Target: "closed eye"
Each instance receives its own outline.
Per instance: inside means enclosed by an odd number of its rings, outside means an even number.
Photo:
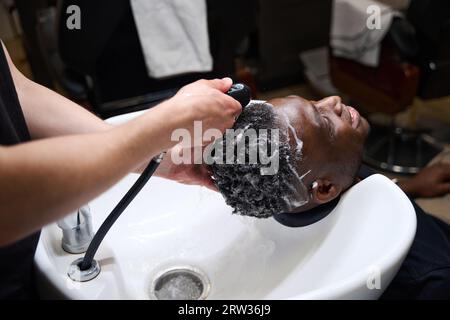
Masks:
[[[317,106],[313,104],[314,107],[316,112],[315,111],[315,115],[318,120],[318,121],[323,120],[320,122],[324,123],[328,131],[328,136],[329,134],[330,139],[334,139],[335,135],[335,126],[334,124],[326,114],[322,108],[318,108]]]
[[[323,119],[326,124],[329,136],[332,140],[334,137],[334,131],[335,133],[334,127],[334,123],[326,116],[322,115]]]

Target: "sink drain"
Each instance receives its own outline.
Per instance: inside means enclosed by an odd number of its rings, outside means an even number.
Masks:
[[[152,298],[159,300],[204,300],[208,296],[210,288],[210,284],[208,279],[205,274],[196,268],[186,267],[178,267],[163,271],[153,282],[151,293]]]

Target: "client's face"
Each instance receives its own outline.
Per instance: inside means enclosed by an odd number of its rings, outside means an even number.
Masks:
[[[304,177],[304,183],[311,186],[312,199],[310,203],[297,211],[303,211],[332,200],[352,184],[353,177],[349,177],[347,170],[349,166],[357,167],[360,163],[364,142],[369,131],[368,123],[354,108],[344,105],[339,97],[330,97],[317,102],[309,101],[297,96],[290,96],[285,98],[274,99],[268,102],[274,106],[277,114],[294,128],[298,137],[303,141],[303,157],[299,169],[300,173],[312,172]]]

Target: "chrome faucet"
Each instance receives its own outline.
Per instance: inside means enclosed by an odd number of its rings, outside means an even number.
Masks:
[[[58,221],[57,224],[62,230],[63,235],[62,240],[62,247],[66,252],[74,254],[85,253],[94,235],[92,227],[92,220],[89,207],[86,206],[79,209],[75,212]]]

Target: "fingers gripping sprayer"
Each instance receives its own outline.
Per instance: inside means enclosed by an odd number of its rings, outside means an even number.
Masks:
[[[115,222],[146,184],[154,173],[158,167],[163,158],[163,154],[160,155],[152,159],[141,175],[131,188],[119,202],[102,224],[92,240],[88,248],[84,257],[74,261],[70,267],[68,275],[73,280],[82,282],[91,280],[97,276],[100,271],[100,267],[94,257],[102,241]],[[251,97],[250,89],[246,85],[240,84],[234,84],[227,93],[230,96],[240,102],[243,109],[250,103]]]

